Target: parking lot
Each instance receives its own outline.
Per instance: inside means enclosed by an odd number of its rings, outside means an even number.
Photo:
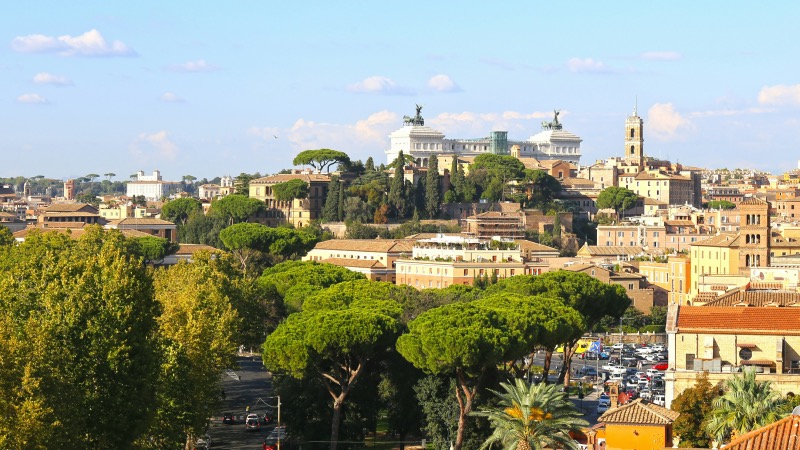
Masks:
[[[655,348],[629,345],[621,349],[608,347],[605,355],[590,355],[594,358],[583,358],[579,355],[574,356],[571,361],[572,372],[570,380],[591,385],[594,389],[581,400],[574,394],[569,397],[576,406],[583,411],[587,420],[594,424],[599,416],[606,410],[602,407],[598,410],[599,403],[610,404],[610,399],[600,397],[606,389],[606,381],[610,380],[619,383],[621,393],[625,392],[629,402],[639,398],[664,406],[664,389],[663,374],[667,367],[666,347],[660,346]],[[559,354],[554,354],[551,367],[550,382],[556,382],[559,369],[563,362]],[[541,366],[542,354],[533,361]]]

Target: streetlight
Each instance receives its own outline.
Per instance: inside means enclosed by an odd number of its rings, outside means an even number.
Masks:
[[[272,396],[264,398],[277,398],[277,423],[276,430],[278,430],[277,435],[277,450],[281,450],[281,433],[282,431],[280,427],[281,419],[281,413],[280,415],[281,407],[281,403],[280,396]],[[271,407],[273,406],[262,401],[264,400],[259,399],[267,406]]]

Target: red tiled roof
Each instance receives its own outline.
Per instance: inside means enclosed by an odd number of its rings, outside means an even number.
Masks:
[[[724,334],[730,333],[747,334],[766,334],[773,335],[777,332],[789,335],[800,335],[800,308],[746,307],[722,306],[718,307],[700,306],[680,306],[678,313],[677,327],[680,332],[712,332]]]
[[[800,292],[777,290],[763,290],[737,289],[721,295],[715,299],[701,300],[697,296],[694,301],[704,301],[708,302],[703,306],[726,307],[731,307],[736,305],[757,307],[774,306],[800,306]]]
[[[794,415],[790,415],[785,418],[777,421],[771,424],[745,434],[731,441],[724,449],[727,450],[800,450],[800,416]]]
[[[658,425],[671,425],[681,413],[638,399],[625,405],[610,409],[598,418],[598,422],[602,422],[608,424],[635,424]]]
[[[353,251],[370,252],[385,252],[390,253],[411,252],[413,247],[413,240],[399,239],[336,239],[317,243],[313,250],[329,250]]]

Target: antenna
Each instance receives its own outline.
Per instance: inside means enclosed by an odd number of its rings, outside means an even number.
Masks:
[[[633,115],[636,116],[638,116],[637,112],[638,108],[638,95],[636,95],[635,98],[635,103]]]

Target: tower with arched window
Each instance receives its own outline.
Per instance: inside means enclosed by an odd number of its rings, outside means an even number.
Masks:
[[[744,200],[737,205],[737,209],[741,210],[740,217],[739,240],[739,267],[741,272],[748,273],[751,267],[769,267],[770,243],[769,203],[759,199],[752,197]]]
[[[635,107],[632,115],[627,117],[625,125],[625,147],[624,158],[627,163],[634,166],[638,166],[640,171],[644,169],[645,161],[643,147],[644,138],[643,133],[643,119],[637,115],[637,107]]]

